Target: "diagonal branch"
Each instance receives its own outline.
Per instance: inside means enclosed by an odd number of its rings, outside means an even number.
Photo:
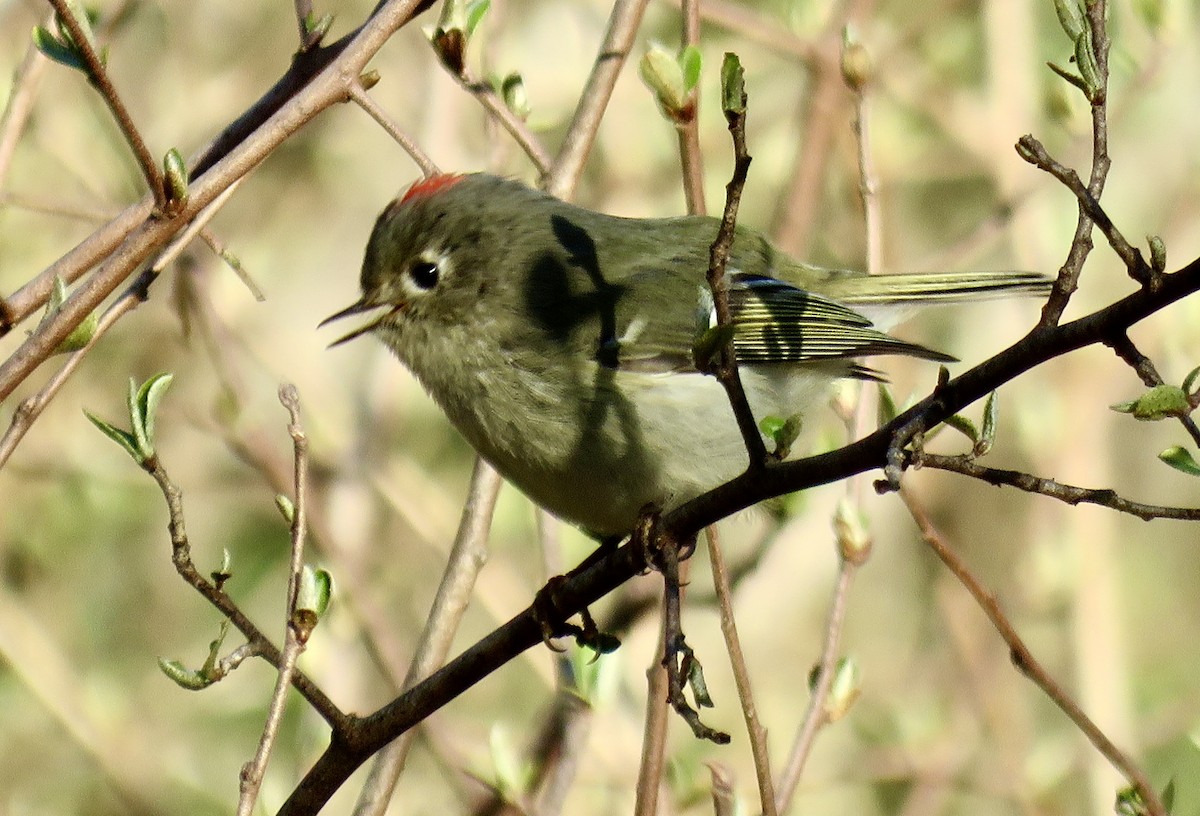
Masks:
[[[662,516],[662,533],[682,540],[704,527],[766,499],[839,480],[886,465],[888,451],[897,433],[920,420],[929,428],[1034,367],[1082,347],[1107,342],[1141,320],[1200,289],[1200,262],[1199,258],[1181,270],[1164,276],[1156,289],[1143,288],[1108,307],[1067,324],[1036,329],[1020,341],[957,378],[944,383],[934,393],[873,434],[841,449],[791,462],[774,463],[755,471],[750,471]],[[316,813],[340,785],[373,753],[525,650],[542,642],[542,632],[535,609],[531,606],[477,643],[433,675],[375,713],[356,721],[350,730],[337,735],[279,812],[287,816]],[[619,548],[556,585],[555,607],[569,615],[590,605],[647,567],[645,545],[634,541]]]
[[[100,268],[67,299],[58,315],[38,328],[0,367],[0,400],[4,399],[57,348],[64,338],[111,294],[132,272],[234,181],[250,172],[286,139],[310,121],[320,111],[346,99],[348,83],[356,82],[365,64],[396,30],[407,23],[430,0],[392,0],[382,5],[365,25],[336,45],[305,53],[325,60],[323,70],[307,79],[263,120],[255,119],[266,102],[275,89],[223,133],[198,163],[187,201],[174,220],[152,219],[153,202],[144,200],[130,207],[8,299],[10,318],[20,320],[43,302],[57,274],[67,281],[77,279],[88,266],[104,259]],[[0,332],[11,330],[12,322],[0,327]],[[252,120],[252,132],[242,133]]]

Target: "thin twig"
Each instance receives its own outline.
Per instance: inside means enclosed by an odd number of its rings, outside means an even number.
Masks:
[[[487,559],[487,543],[490,526],[502,480],[496,471],[481,458],[477,457],[459,526],[444,572],[404,682],[404,690],[408,690],[431,674],[443,664],[469,604],[478,575]],[[355,816],[371,816],[385,812],[416,735],[416,730],[410,730],[378,753],[355,806]]]
[[[844,120],[838,113],[844,97],[844,88],[839,69],[839,55],[842,31],[849,19],[869,19],[876,0],[841,0],[830,13],[825,27],[818,37],[805,64],[809,72],[809,80],[798,122],[795,159],[784,190],[777,203],[771,231],[781,249],[794,253],[804,252],[810,244],[817,217],[823,205],[823,190],[836,135]]]
[[[1077,703],[1034,657],[992,593],[986,589],[943,538],[909,488],[902,484],[899,492],[902,500],[917,524],[923,539],[970,594],[987,616],[1010,650],[1012,660],[1017,669],[1037,685],[1075,725],[1110,763],[1121,772],[1140,795],[1148,813],[1154,816],[1167,816],[1161,800],[1142,769],[1121,751],[1082,710]]]
[[[57,15],[58,19],[70,34],[74,50],[84,61],[89,81],[101,95],[114,117],[141,170],[154,199],[156,211],[163,212],[167,209],[168,202],[162,174],[157,164],[108,75],[100,55],[96,53],[90,36],[65,0],[49,0]]]
[[[724,0],[705,0],[699,4],[700,17],[704,20],[726,29],[751,41],[796,58],[806,65],[810,65],[815,58],[815,50],[810,42],[797,36],[779,24],[778,19],[755,8],[745,6]],[[674,5],[682,7],[687,0],[673,0]]]
[[[860,542],[852,550],[838,529],[838,571],[827,617],[822,649],[808,705],[789,754],[775,801],[776,808],[781,812],[789,809],[818,732],[830,721],[827,705],[837,667],[850,590],[859,569],[869,557],[870,547]],[[879,274],[882,261],[882,239],[876,177],[871,157],[870,124],[867,89],[870,77],[866,51],[858,44],[844,43],[843,49],[858,48],[861,52],[855,57],[859,62],[854,71],[848,70],[845,50],[843,54],[842,76],[855,95],[856,105],[854,127],[858,150],[860,195],[862,199],[867,249],[867,274]],[[844,415],[848,441],[857,440],[865,424],[866,407],[861,386],[856,384],[853,401]],[[846,481],[846,508],[838,511],[856,513],[864,491],[865,474],[858,474]]]
[[[703,166],[699,135],[699,96],[697,89],[693,87],[683,108],[685,119],[675,121],[678,139],[683,183],[687,213],[694,215],[705,215],[706,211],[703,181]],[[681,20],[682,31],[681,48],[698,47],[700,31],[700,0],[683,0]]]
[[[646,708],[644,717],[638,773],[635,788],[635,800],[633,816],[655,816],[659,813],[658,802],[659,791],[662,786],[666,757],[666,737],[668,718],[669,683],[666,666],[657,656],[666,653],[666,610],[667,598],[664,592],[660,606],[660,620],[658,643],[653,653],[656,657],[646,671],[647,685]]]
[[[733,774],[729,768],[719,762],[712,761],[705,763],[710,770],[711,786],[714,816],[734,816],[738,811],[735,793]]]
[[[1114,251],[1125,265],[1131,277],[1143,285],[1152,285],[1155,274],[1139,249],[1132,246],[1115,225],[1089,187],[1085,186],[1075,170],[1064,165],[1052,158],[1040,141],[1031,135],[1024,135],[1017,141],[1018,153],[1025,160],[1056,178],[1074,194],[1079,204],[1080,211],[1098,227],[1105,236]]]
[[[616,0],[609,18],[609,23],[592,71],[580,96],[580,100],[559,152],[551,166],[550,179],[544,188],[553,195],[560,198],[567,196],[575,189],[620,72],[630,52],[648,0]]]
[[[776,808],[781,813],[789,810],[817,733],[828,721],[827,704],[834,676],[832,667],[836,666],[841,634],[844,628],[849,588],[853,581],[856,565],[842,558],[831,601],[825,631],[825,638],[819,663],[820,669],[812,689],[801,727],[794,741],[783,771],[780,775],[776,792]]]
[[[1200,521],[1200,508],[1187,508],[1149,505],[1122,498],[1114,490],[1077,487],[1019,471],[993,468],[980,465],[971,456],[948,456],[919,452],[911,454],[912,464],[955,473],[978,479],[996,486],[1006,485],[1028,492],[1047,496],[1071,505],[1086,503],[1100,506],[1148,520],[1159,518],[1190,521]]]
[[[399,127],[395,122],[374,100],[362,86],[361,81],[350,85],[348,91],[350,98],[366,112],[387,132],[416,163],[426,178],[436,175],[440,172],[438,167],[410,136]]]
[[[1093,53],[1096,61],[1097,88],[1091,100],[1092,148],[1092,166],[1086,190],[1089,198],[1096,202],[1100,200],[1111,164],[1108,151],[1107,98],[1109,41],[1105,27],[1107,0],[1093,0],[1086,9]],[[1043,328],[1057,325],[1077,287],[1083,265],[1092,248],[1092,234],[1093,220],[1081,200],[1075,231],[1067,258],[1060,268],[1052,291],[1043,309],[1038,325]]]
[[[730,662],[746,725],[755,768],[762,812],[766,816],[773,816],[777,813],[775,795],[765,730],[760,721],[754,700],[750,677],[738,634],[732,603],[732,590],[716,526],[711,524],[706,530],[711,570],[716,591],[722,631],[730,658]]]
[[[191,559],[190,545],[185,525],[181,492],[171,479],[157,456],[152,456],[143,463],[143,467],[156,481],[166,502],[169,516],[168,530],[172,547],[172,561],[179,574],[242,633],[261,656],[278,669],[282,668],[284,661],[281,651],[266,637],[221,588],[201,575]],[[335,734],[346,734],[351,726],[352,718],[341,711],[303,672],[296,670],[291,683],[327,723]]]
[[[745,128],[747,94],[742,90],[740,103],[726,109],[725,113],[734,148],[734,167],[731,179],[726,186],[726,200],[718,232],[710,248],[707,278],[713,297],[717,328],[731,325],[732,319],[726,268],[735,235],[737,214],[751,159],[746,147]],[[732,342],[726,342],[712,371],[726,391],[749,457],[749,470],[761,470],[769,460],[766,447],[747,399],[740,375]]]
[[[0,192],[4,189],[14,152],[26,125],[48,60],[31,40],[13,78],[10,94],[0,118]],[[46,26],[52,25],[52,16],[45,21]],[[0,298],[0,310],[4,301]]]
[[[304,540],[307,528],[308,441],[300,422],[299,396],[295,385],[285,384],[279,388],[279,398],[289,414],[288,431],[293,440],[294,482],[293,511],[290,528],[290,550],[287,594],[285,606],[285,639],[282,659],[259,744],[253,760],[242,770],[240,792],[237,816],[250,816],[256,803],[273,746],[277,739],[287,697],[299,658],[316,623],[316,616],[310,609],[307,616],[302,616],[297,608],[303,562]]]

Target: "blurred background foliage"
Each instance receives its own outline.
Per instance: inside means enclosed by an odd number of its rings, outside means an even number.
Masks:
[[[253,753],[274,672],[254,661],[204,693],[183,692],[158,672],[158,655],[200,665],[219,618],[172,571],[164,505],[153,483],[86,421],[81,408],[119,421],[128,377],[175,372],[159,423],[159,454],[183,492],[196,561],[215,570],[226,547],[234,560],[229,591],[272,637],[282,636],[287,537],[266,473],[291,464],[278,383],[297,383],[313,448],[315,537],[310,555],[334,573],[338,596],[300,664],[345,710],[368,712],[392,697],[428,608],[465,493],[472,454],[406,372],[374,341],[328,350],[318,321],[357,297],[357,268],[375,214],[419,172],[378,126],[351,104],[326,112],[254,171],[211,228],[268,295],[262,303],[199,241],[84,363],[0,475],[0,813],[229,813],[240,770]],[[1068,191],[1018,158],[1011,144],[1031,131],[1060,159],[1086,172],[1091,138],[1085,101],[1044,66],[1072,55],[1049,0],[765,0],[706,4],[700,113],[709,209],[719,209],[732,154],[716,100],[721,52],[737,51],[747,71],[752,169],[741,216],[813,262],[861,267],[865,248],[850,94],[836,75],[836,54],[846,5],[876,67],[870,98],[886,271],[1009,267],[1054,272],[1064,259],[1077,213]],[[848,715],[820,735],[793,813],[1107,813],[1120,782],[1064,718],[1015,669],[985,618],[922,544],[899,501],[866,488],[864,501],[876,547],[852,590],[844,649],[861,665],[863,694]],[[1200,813],[1200,554],[1194,525],[1136,519],[997,489],[939,472],[907,476],[946,535],[999,598],[1035,651],[1119,745],[1144,758],[1156,786],[1176,778],[1178,814]],[[112,76],[154,152],[193,154],[281,75],[297,45],[291,3],[102,1],[98,6]],[[1191,0],[1112,2],[1111,175],[1103,203],[1126,236],[1162,235],[1174,269],[1200,253],[1199,6]],[[988,462],[1164,504],[1196,505],[1199,483],[1165,467],[1154,454],[1185,439],[1172,424],[1138,424],[1106,407],[1141,391],[1131,371],[1103,349],[1088,349],[1034,371],[1001,392],[1000,439]],[[140,176],[103,105],[79,74],[51,64],[39,80],[32,117],[0,191],[0,292],[11,292],[141,193]],[[781,763],[807,700],[806,675],[818,656],[836,564],[829,517],[842,485],[791,498],[783,525],[761,510],[724,524],[731,558],[759,549],[759,564],[736,588],[737,615],[773,754]],[[392,806],[395,813],[465,813],[545,719],[554,694],[554,656],[535,648],[429,720]],[[534,126],[552,149],[562,136],[610,11],[598,0],[495,0],[468,57],[478,75],[523,75]],[[528,161],[444,72],[415,24],[399,32],[372,63],[383,79],[372,93],[444,169],[484,169],[534,179]],[[683,212],[675,135],[630,64],[623,73],[576,198],[590,207],[633,216]],[[617,653],[600,661],[589,740],[565,813],[629,813],[658,619],[639,618]],[[746,808],[754,808],[753,773],[700,551],[684,623],[718,705],[708,719],[735,736],[730,748],[697,743],[680,722],[671,722],[672,781],[663,812],[709,813],[707,761],[729,766]],[[503,492],[487,564],[458,643],[461,649],[527,605],[545,578],[530,505],[509,488]],[[925,314],[902,332],[961,357],[957,372],[1017,339],[1037,317],[1034,302],[984,304]],[[1133,337],[1172,383],[1200,362],[1200,303],[1184,302],[1138,327]],[[326,743],[323,724],[295,697],[261,799],[272,812]],[[7,98],[32,28],[48,11],[34,0],[0,0],[0,97]],[[1133,289],[1114,255],[1100,245],[1088,266],[1071,314],[1106,304]],[[678,44],[678,8],[651,2],[633,60],[654,40]],[[885,362],[898,397],[927,391],[936,374],[926,363]],[[334,39],[358,23],[373,0],[335,3]],[[818,169],[800,204],[780,206],[803,161]],[[829,411],[810,434],[817,446],[837,443],[844,433]],[[567,529],[563,563],[577,563],[592,545]],[[56,365],[52,361],[4,406],[4,420]],[[349,812],[357,785],[353,779],[327,812]],[[966,444],[945,433],[934,447],[959,452]],[[19,330],[0,340],[7,356],[25,335]]]

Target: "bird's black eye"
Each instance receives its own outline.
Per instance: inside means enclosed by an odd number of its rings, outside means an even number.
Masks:
[[[437,285],[439,278],[439,267],[437,263],[427,260],[419,259],[412,264],[409,273],[410,278],[417,287],[424,290],[430,290]]]

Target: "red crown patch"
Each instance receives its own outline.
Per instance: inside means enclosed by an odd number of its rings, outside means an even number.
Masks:
[[[433,195],[453,186],[465,178],[463,174],[439,174],[419,180],[412,185],[399,200],[400,205],[413,200]]]

